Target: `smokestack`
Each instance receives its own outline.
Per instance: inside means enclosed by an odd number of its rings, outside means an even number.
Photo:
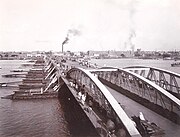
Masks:
[[[62,44],[62,54],[64,52],[63,49],[64,50],[63,46],[65,45],[63,44],[67,44],[69,40],[68,35],[63,42]]]
[[[64,51],[64,44],[67,44],[71,37],[73,36],[77,36],[81,35],[81,32],[79,30],[75,29],[69,29],[67,35],[65,39],[62,43],[62,54]]]

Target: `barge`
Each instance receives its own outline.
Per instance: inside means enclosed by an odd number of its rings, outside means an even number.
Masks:
[[[59,87],[58,85],[57,78],[55,82],[53,83],[51,82],[54,77],[50,77],[53,74],[50,74],[45,71],[46,64],[47,65],[44,60],[45,59],[39,58],[38,58],[33,65],[33,68],[29,69],[30,70],[26,73],[22,73],[14,74],[3,75],[6,77],[14,77],[23,76],[22,82],[15,87],[17,88],[12,95],[9,95],[5,97],[1,97],[3,98],[10,99],[41,99],[52,98],[56,98],[58,97],[58,93],[57,91]],[[48,75],[50,78],[47,77],[47,74]],[[6,86],[2,84],[1,86]],[[50,67],[49,69],[51,69]]]

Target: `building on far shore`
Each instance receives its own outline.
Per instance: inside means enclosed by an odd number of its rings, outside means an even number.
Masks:
[[[134,56],[133,52],[129,50],[130,51],[119,51],[111,50],[109,51],[89,51],[87,52],[90,57],[93,58],[101,59],[102,58],[129,58]]]
[[[20,60],[29,59],[33,59],[33,57],[43,56],[42,55],[42,53],[40,52],[0,52],[0,60]]]
[[[128,58],[147,59],[155,59],[174,60],[180,60],[180,51],[143,51],[140,49],[135,50],[137,51],[130,51],[132,50],[126,51],[117,51],[113,50],[105,51],[96,51],[78,52],[74,52],[68,51],[63,53],[61,52],[51,52],[53,51],[45,52],[38,51],[26,52],[0,52],[0,60],[12,60],[19,59],[17,60],[31,59],[43,56],[46,54],[47,55],[52,55],[52,54],[56,56],[63,56],[69,58],[85,58],[106,59],[113,59],[124,58]]]

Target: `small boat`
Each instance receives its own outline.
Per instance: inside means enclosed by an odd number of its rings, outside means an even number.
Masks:
[[[5,83],[0,83],[0,87],[7,87],[7,84]]]
[[[173,67],[180,67],[180,62],[175,62],[170,65]]]

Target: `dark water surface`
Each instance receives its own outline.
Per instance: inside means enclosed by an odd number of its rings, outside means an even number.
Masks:
[[[39,100],[18,100],[0,99],[0,137],[54,137],[69,137],[70,135],[68,128],[67,123],[64,117],[64,113],[58,99],[49,99],[43,100],[45,99]],[[16,61],[8,61],[0,60],[0,65],[3,69],[0,69],[0,74],[9,74],[10,70],[14,69],[19,68],[24,61],[14,60]],[[13,93],[13,89],[4,88],[0,88],[0,97]],[[4,78],[0,75],[0,82],[9,82],[22,80],[19,78]]]

